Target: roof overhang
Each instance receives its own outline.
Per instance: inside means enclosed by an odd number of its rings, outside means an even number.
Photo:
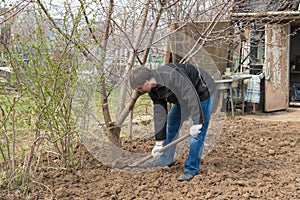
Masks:
[[[231,16],[234,17],[259,17],[276,16],[281,16],[290,17],[294,17],[296,16],[300,18],[300,11],[270,11],[266,12],[262,12],[254,13],[250,12],[240,13],[232,13]]]

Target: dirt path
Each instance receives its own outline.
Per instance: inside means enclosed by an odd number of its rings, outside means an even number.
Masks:
[[[249,115],[227,119],[223,131],[215,148],[202,160],[200,173],[191,182],[178,182],[177,178],[182,172],[186,154],[171,167],[148,173],[142,173],[134,174],[111,169],[103,165],[87,154],[86,166],[82,169],[58,170],[45,169],[41,170],[36,180],[27,199],[86,199],[129,199],[164,199],[169,200],[174,199],[221,199],[276,199],[291,200],[300,199],[300,130],[299,115],[300,111],[292,109],[288,112],[279,114],[276,113]],[[0,199],[25,199],[16,191],[10,195],[0,194]]]
[[[263,113],[247,114],[243,117],[247,118],[250,118],[259,120],[276,121],[300,121],[300,107],[289,107],[288,109],[284,111],[280,111],[267,113]]]

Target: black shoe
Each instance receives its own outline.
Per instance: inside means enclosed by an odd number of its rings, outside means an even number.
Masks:
[[[186,172],[183,172],[183,174],[179,176],[177,180],[180,181],[189,181],[193,179],[194,175],[190,174]]]

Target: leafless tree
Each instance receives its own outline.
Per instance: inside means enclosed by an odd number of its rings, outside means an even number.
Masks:
[[[265,28],[264,23],[290,24],[294,21],[299,19],[299,11],[295,11],[296,5],[277,4],[279,1],[267,1],[191,0],[184,1],[176,0],[149,0],[137,1],[108,0],[74,1],[68,0],[60,3],[53,1],[23,1],[16,2],[3,1],[0,12],[1,38],[1,59],[5,59],[13,69],[16,79],[19,94],[6,104],[0,104],[1,116],[0,154],[4,161],[0,165],[10,178],[15,179],[17,150],[14,137],[17,137],[18,122],[24,118],[18,108],[29,96],[36,104],[24,112],[30,115],[29,123],[35,122],[35,127],[31,129],[34,134],[34,139],[30,146],[30,155],[24,162],[24,174],[23,185],[28,183],[33,163],[43,155],[42,147],[48,142],[52,144],[55,150],[66,162],[66,166],[72,162],[66,155],[71,153],[72,134],[74,130],[71,114],[72,101],[70,91],[78,67],[82,61],[86,59],[96,67],[99,80],[97,84],[101,100],[101,109],[102,119],[107,129],[107,136],[115,145],[120,145],[120,133],[122,125],[132,110],[140,94],[136,91],[129,89],[126,80],[130,72],[135,66],[147,65],[149,54],[157,49],[167,51],[160,53],[162,57],[169,53],[168,45],[170,41],[174,42],[172,36],[182,31],[193,28],[194,44],[185,55],[180,56],[181,62],[188,62],[194,58],[197,53],[204,48],[209,48],[217,50],[222,47],[224,51],[228,52],[228,57],[217,57],[224,66],[233,65],[232,59],[236,54],[239,58],[238,64],[241,65],[252,56],[243,55],[246,51],[243,47],[254,33],[257,40],[261,37],[259,28]],[[120,90],[117,114],[112,112],[110,102],[111,95],[118,86]],[[229,26],[220,29],[216,28],[220,21],[227,21]],[[32,73],[35,77],[34,81],[24,78],[24,73],[28,76]],[[22,57],[20,62],[19,46],[26,47],[22,52]],[[296,34],[299,30],[298,26],[290,34]],[[27,74],[20,66],[27,67]],[[47,77],[44,72],[52,78],[52,83]],[[204,26],[199,29],[199,22]],[[7,94],[7,100],[12,97]],[[41,82],[46,82],[49,87]],[[38,160],[35,167],[38,168]],[[46,67],[43,71],[41,66]]]

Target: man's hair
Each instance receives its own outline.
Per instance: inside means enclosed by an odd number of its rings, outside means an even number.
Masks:
[[[152,72],[149,68],[143,67],[137,67],[131,71],[129,79],[131,88],[134,89],[135,89],[142,86],[146,81],[151,79],[153,76]]]

